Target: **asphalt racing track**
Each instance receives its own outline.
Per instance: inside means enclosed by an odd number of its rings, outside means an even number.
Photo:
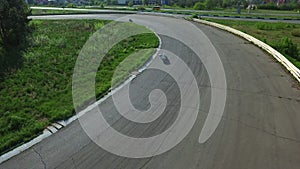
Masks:
[[[72,169],[157,169],[287,169],[298,169],[300,165],[300,90],[297,83],[285,69],[270,56],[257,47],[240,38],[228,33],[211,27],[177,18],[143,15],[127,15],[123,20],[131,19],[136,23],[148,26],[158,34],[162,41],[162,49],[168,50],[180,57],[188,66],[194,75],[199,88],[200,100],[197,119],[188,135],[174,148],[162,154],[153,157],[143,158],[127,158],[115,155],[102,149],[89,138],[82,128],[78,120],[24,152],[1,164],[0,169],[41,169],[45,168]],[[157,118],[153,123],[144,125],[131,122],[121,117],[114,106],[112,96],[102,102],[99,106],[108,122],[118,131],[133,137],[148,137],[159,134],[172,125],[176,118],[181,95],[177,86],[171,77],[159,71],[146,70],[130,83],[130,94],[133,105],[140,110],[147,110],[149,106],[148,93],[154,89],[159,89],[164,92],[168,100],[166,108],[161,117]],[[227,88],[217,88],[221,91],[227,91],[225,107],[220,123],[210,138],[204,143],[200,144],[198,140],[211,104],[212,92],[211,88],[216,86],[211,85],[213,80],[203,62],[214,53],[209,49],[215,49],[223,65],[226,77]],[[122,15],[88,15],[88,18],[116,18]],[[84,15],[72,15],[71,18],[83,19],[87,17]],[[182,76],[184,84],[185,79],[184,72],[172,69]],[[160,57],[156,57],[153,63],[158,62],[163,63]],[[69,16],[50,16],[48,18],[63,18]],[[193,89],[186,83],[187,90],[193,93]],[[170,56],[170,67],[174,63]],[[47,18],[47,16],[41,16],[35,18]]]

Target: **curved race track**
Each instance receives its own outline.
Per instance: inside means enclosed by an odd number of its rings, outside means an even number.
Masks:
[[[95,144],[85,133],[77,120],[45,140],[22,153],[1,164],[0,169],[40,169],[44,168],[89,169],[138,169],[142,168],[157,169],[279,169],[283,168],[298,169],[300,164],[300,91],[295,80],[277,63],[268,55],[258,48],[244,40],[226,32],[200,24],[194,23],[195,27],[186,26],[190,23],[182,19],[143,15],[126,16],[139,24],[146,25],[155,31],[160,37],[162,41],[162,48],[177,54],[188,65],[195,76],[199,89],[201,100],[198,116],[195,124],[190,132],[177,146],[163,154],[154,157],[137,159],[120,157],[105,151]],[[105,118],[111,122],[116,130],[131,136],[143,136],[147,137],[160,133],[169,127],[174,120],[178,106],[178,88],[174,85],[168,76],[146,70],[131,82],[132,96],[131,100],[137,108],[143,110],[147,108],[147,95],[142,92],[158,88],[164,91],[169,100],[163,118],[158,118],[155,125],[142,126],[130,123],[120,117],[113,106],[111,97],[102,102],[99,107],[103,110]],[[224,112],[219,125],[211,137],[204,144],[199,144],[198,139],[209,109],[211,96],[211,79],[209,79],[208,73],[201,60],[214,54],[207,48],[215,48],[222,62],[226,75],[227,89],[218,88],[218,90],[227,90],[227,98]],[[156,57],[154,62],[161,62],[160,57]],[[78,15],[78,19],[86,17],[83,15]],[[63,16],[50,16],[54,18]],[[190,47],[184,46],[182,42]]]

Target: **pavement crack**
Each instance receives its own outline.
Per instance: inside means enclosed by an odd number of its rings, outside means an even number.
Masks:
[[[150,160],[148,160],[138,169],[143,169],[149,162],[150,164],[150,162],[153,158],[155,156],[152,156],[148,159]],[[155,153],[156,154],[161,148],[161,147],[166,140],[167,137],[165,137],[165,138],[159,146],[159,149],[158,147]]]
[[[41,154],[34,148],[32,148],[35,153],[39,156],[40,160],[43,165],[43,168],[46,169],[47,169],[46,163],[45,162]]]
[[[300,102],[300,99],[296,98],[282,96],[278,95],[274,95],[265,93],[262,91],[249,91],[237,89],[227,88],[227,89],[215,87],[213,87],[209,85],[202,85],[198,87],[207,88],[212,88],[220,90],[234,91],[233,92],[248,94],[257,95],[269,97],[283,99],[290,101],[293,101]],[[228,94],[231,95],[233,94]]]
[[[225,118],[225,119],[238,122],[238,123],[243,125],[243,126],[257,130],[267,134],[281,139],[288,140],[292,142],[300,143],[300,140],[299,140],[292,138],[283,136],[276,134],[276,130],[275,132],[271,132],[261,128],[245,123],[240,120],[231,118]]]
[[[150,159],[146,161],[139,169],[143,169],[153,158],[153,156],[149,158]]]
[[[71,157],[72,162],[74,166],[74,169],[78,169],[77,168],[75,161],[73,157]]]

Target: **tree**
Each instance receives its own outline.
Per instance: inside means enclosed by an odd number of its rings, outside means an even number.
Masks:
[[[101,10],[102,9],[104,9],[104,4],[102,2],[100,5]]]
[[[147,0],[142,0],[142,5],[144,6],[148,5],[149,1]]]
[[[95,1],[94,0],[90,0],[88,1],[89,5],[95,5]]]
[[[229,0],[223,0],[222,5],[223,9],[224,8],[232,6],[231,1]]]
[[[106,5],[111,5],[112,3],[112,1],[110,0],[105,0]]]
[[[217,1],[215,0],[207,0],[205,1],[206,9],[212,9],[216,7],[217,5]]]
[[[195,3],[195,5],[193,7],[194,10],[204,10],[205,8],[205,4],[202,2],[199,2]]]
[[[31,11],[28,7],[24,0],[1,0],[0,7],[0,69],[7,68],[12,65],[17,66],[21,63],[22,59],[21,54],[26,48],[28,44],[28,35],[30,31],[29,21],[28,16],[31,15]]]

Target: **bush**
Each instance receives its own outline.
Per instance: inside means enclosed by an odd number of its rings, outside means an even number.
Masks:
[[[201,2],[199,2],[195,3],[195,5],[193,7],[194,10],[204,10],[205,8],[205,4]]]
[[[289,38],[285,37],[283,38],[279,41],[280,42],[275,43],[274,48],[275,48],[280,52],[287,55],[292,57],[298,60],[300,60],[299,52],[299,48],[298,50],[297,45],[292,42]]]
[[[104,9],[104,4],[102,2],[100,5],[101,10],[102,9]]]
[[[298,3],[283,4],[278,6],[276,4],[272,3],[267,3],[269,4],[264,4],[256,6],[258,7],[258,9],[274,10],[295,10],[300,9],[300,4]]]
[[[72,3],[68,3],[66,6],[66,8],[76,8],[76,5]]]
[[[128,1],[128,6],[131,7],[133,6],[133,2],[131,0],[129,3]]]
[[[137,10],[140,11],[144,11],[146,9],[143,7],[138,7]]]
[[[293,10],[300,9],[300,4],[298,3],[291,3],[289,4],[283,4],[278,6],[278,9],[281,10]]]
[[[275,10],[278,10],[277,4],[276,6],[274,3],[268,3],[266,4],[262,4],[257,6],[258,9]]]
[[[217,5],[217,1],[215,0],[205,0],[205,8],[210,10],[211,9],[216,8]]]
[[[193,13],[192,18],[198,18],[198,14],[194,14]]]

